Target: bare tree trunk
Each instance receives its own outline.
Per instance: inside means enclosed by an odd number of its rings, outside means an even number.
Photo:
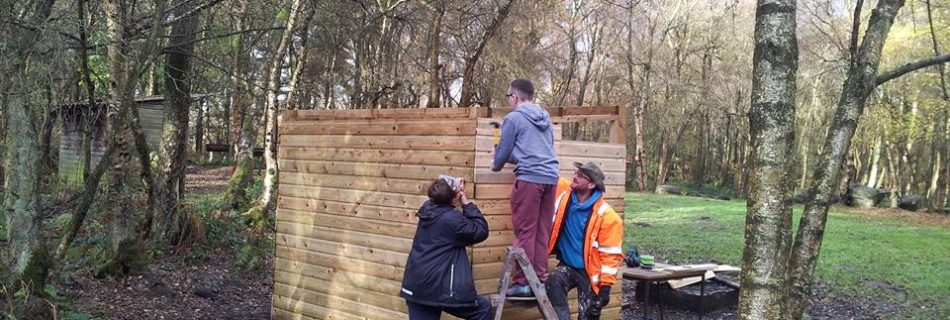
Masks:
[[[932,15],[932,10],[930,0],[925,0],[928,19],[928,23],[931,33],[932,45],[935,57],[941,55],[941,53],[937,39],[937,36],[935,32]],[[937,64],[938,68],[942,93],[945,101],[950,102],[950,93],[948,93],[948,87],[946,82],[945,67],[943,64]]]
[[[235,210],[240,209],[247,203],[246,189],[252,178],[254,163],[255,163],[252,152],[255,141],[255,137],[252,117],[247,116],[242,126],[241,134],[238,145],[236,157],[236,167],[229,181],[227,192],[227,197],[230,203],[230,207]]]
[[[200,98],[197,107],[197,113],[195,125],[194,139],[195,137],[194,150],[195,154],[202,158],[204,142],[205,140],[206,128],[210,127],[206,125],[210,122],[212,116],[211,114],[213,107],[206,102],[208,101]],[[204,108],[207,107],[207,112]]]
[[[576,71],[577,66],[578,56],[576,23],[577,13],[578,15],[577,9],[575,6],[570,20],[568,33],[569,49],[568,66],[564,73],[564,79],[555,90],[554,94],[558,97],[556,106],[564,106],[564,102],[568,93],[571,91],[570,87]]]
[[[42,211],[39,203],[40,185],[40,157],[31,109],[22,95],[17,94],[5,97],[8,103],[4,110],[9,121],[7,129],[17,134],[11,134],[6,143],[4,159],[7,170],[4,177],[3,210],[8,228],[8,269],[10,273],[2,279],[2,283],[18,289],[21,283],[31,284],[31,288],[44,288],[49,263],[48,252],[42,236]]]
[[[444,2],[440,1],[432,5],[432,18],[430,27],[428,55],[429,61],[429,68],[428,72],[429,78],[429,83],[427,104],[426,108],[438,108],[441,106],[440,99],[441,96],[440,91],[441,80],[440,79],[440,71],[442,66],[439,62],[439,57],[440,53],[442,20],[445,13],[445,9]]]
[[[638,91],[635,85],[634,80],[635,76],[634,69],[635,63],[633,59],[633,14],[634,6],[629,6],[627,10],[626,24],[627,30],[627,43],[626,63],[629,89],[633,92],[639,92],[639,96],[631,104],[633,111],[628,113],[627,129],[632,127],[632,137],[627,136],[627,141],[635,141],[635,146],[633,152],[633,169],[628,163],[627,176],[635,175],[637,183],[636,191],[643,192],[647,190],[647,174],[645,168],[645,152],[643,119],[646,107],[649,103],[652,94],[651,83],[651,66],[653,59],[652,36],[656,25],[651,24],[649,30],[651,36],[647,54],[647,60],[643,65],[643,84]]]
[[[759,0],[756,12],[755,43],[751,108],[748,114],[752,146],[752,158],[749,177],[745,241],[742,270],[739,315],[739,319],[780,319],[786,316],[786,297],[788,250],[791,240],[791,234],[793,171],[794,135],[796,77],[798,66],[798,49],[796,35],[796,4],[794,0],[767,1]]]
[[[489,40],[492,38],[501,24],[507,17],[511,6],[517,0],[510,0],[503,4],[499,9],[496,15],[486,30],[472,54],[465,58],[465,67],[464,67],[460,101],[459,102],[459,107],[468,107],[472,105],[474,86],[475,68],[484,48]]]
[[[597,21],[594,22],[598,25],[594,30],[590,38],[590,44],[588,50],[587,65],[585,69],[583,78],[580,80],[578,94],[575,104],[583,107],[587,89],[591,76],[594,65],[593,62],[596,55],[596,50],[601,44],[601,39],[604,26]]]
[[[178,244],[188,218],[187,212],[180,210],[181,194],[179,194],[180,183],[184,178],[185,161],[187,156],[189,117],[189,110],[191,106],[192,66],[191,56],[194,50],[194,42],[198,20],[197,16],[193,15],[179,21],[172,27],[170,44],[166,49],[165,80],[164,122],[160,155],[161,177],[157,191],[158,206],[156,212],[159,218],[159,222],[154,231],[164,244]],[[200,145],[200,140],[195,142]],[[201,124],[200,116],[198,123]]]
[[[17,28],[0,49],[0,55],[11,58],[0,66],[5,73],[0,80],[0,105],[3,115],[3,153],[3,190],[0,200],[0,218],[4,219],[7,231],[8,252],[0,268],[5,271],[0,277],[0,285],[5,285],[16,293],[23,283],[29,284],[27,293],[43,290],[51,263],[48,248],[44,240],[42,228],[43,209],[40,203],[41,156],[37,139],[36,117],[30,104],[29,95],[23,93],[31,90],[28,78],[33,75],[26,74],[28,60],[38,46],[36,39],[40,37],[45,28],[54,0],[37,2],[26,21],[37,29]],[[2,12],[0,19],[7,20],[8,13]]]
[[[277,129],[280,110],[277,97],[278,96],[280,71],[283,65],[283,59],[287,48],[290,44],[290,38],[296,28],[297,18],[300,14],[302,0],[294,0],[283,33],[273,54],[270,58],[267,73],[263,80],[264,84],[262,86],[266,92],[265,108],[266,112],[266,129],[264,153],[265,165],[265,172],[262,195],[257,204],[246,213],[250,216],[261,219],[269,219],[269,215],[275,209],[278,178],[278,169],[276,156],[277,150]]]
[[[133,155],[138,150],[140,162],[143,182],[150,183],[150,168],[148,168],[147,145],[143,151],[144,139],[140,131],[136,134],[138,123],[134,94],[140,71],[149,67],[153,57],[157,55],[158,34],[164,32],[161,27],[167,2],[162,0],[156,1],[149,35],[145,42],[145,48],[135,56],[131,55],[127,29],[131,22],[129,8],[122,0],[111,0],[104,3],[103,8],[105,12],[107,32],[110,41],[107,48],[108,66],[112,83],[109,87],[110,94],[119,106],[110,106],[109,117],[109,131],[113,138],[112,150],[107,152],[110,158],[105,160],[111,165],[106,196],[111,201],[125,205],[110,206],[105,213],[110,224],[109,249],[108,260],[102,269],[103,273],[123,274],[128,272],[132,262],[138,258],[139,239],[132,229],[134,207],[127,205],[132,203],[133,184],[132,173],[134,166],[132,162]],[[152,212],[153,207],[149,207],[147,212]]]
[[[872,152],[872,158],[869,171],[870,175],[867,182],[867,185],[872,188],[877,188],[879,183],[878,174],[878,168],[880,160],[881,149],[882,145],[882,137],[878,135],[875,139],[875,143]]]
[[[849,69],[831,126],[825,142],[823,153],[818,160],[810,189],[811,198],[806,203],[793,248],[789,269],[790,289],[786,316],[795,319],[801,319],[811,292],[815,268],[820,251],[828,211],[835,186],[835,182],[839,181],[841,165],[846,153],[849,149],[856,125],[865,105],[866,99],[877,84],[877,69],[880,62],[881,51],[889,30],[900,7],[904,4],[904,0],[881,0],[871,15],[864,38]]]
[[[245,76],[248,64],[248,54],[245,50],[245,33],[240,33],[235,36],[232,48],[231,75],[231,85],[230,102],[231,118],[229,119],[230,127],[228,143],[233,154],[239,154],[238,146],[242,133],[243,125],[248,103],[248,86],[242,78]],[[236,13],[239,15],[235,26],[235,30],[244,30],[246,22],[248,9],[247,0],[238,0],[238,8]]]
[[[668,137],[662,137],[661,140],[656,173],[654,181],[655,181],[655,186],[654,193],[658,193],[660,186],[666,183],[667,172],[666,171],[667,165],[666,161],[668,157],[669,151],[669,146]]]
[[[46,114],[43,123],[43,125],[40,145],[42,153],[40,157],[41,165],[40,179],[42,184],[48,184],[52,174],[56,171],[56,163],[51,155],[52,149],[52,140],[53,130],[57,123],[60,113],[60,109],[53,109]]]

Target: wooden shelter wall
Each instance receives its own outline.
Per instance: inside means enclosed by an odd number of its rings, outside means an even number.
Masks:
[[[500,119],[477,118],[482,111],[473,108],[400,110],[288,111],[281,122],[278,159],[280,180],[277,217],[277,244],[274,279],[273,316],[277,318],[356,319],[406,319],[405,301],[397,295],[417,222],[415,212],[426,199],[426,189],[433,178],[442,173],[462,177],[469,181],[466,191],[486,215],[491,230],[488,240],[469,249],[479,294],[496,293],[503,258],[513,239],[508,197],[514,177],[510,166],[500,172],[490,172],[491,151],[494,146],[494,130],[489,123]],[[556,127],[557,149],[561,163],[561,176],[573,175],[573,161],[595,161],[606,171],[608,201],[619,213],[623,211],[624,146],[560,140],[560,125]],[[505,319],[540,319],[537,309],[508,308]],[[620,319],[620,290],[616,290],[603,319]],[[576,295],[571,296],[576,311]]]
[[[462,118],[441,120],[427,119],[370,119],[358,118],[331,120],[309,117],[287,117],[282,120],[279,153],[280,180],[277,222],[277,258],[275,265],[274,314],[278,318],[300,315],[319,319],[328,318],[405,319],[407,312],[404,300],[397,295],[417,222],[415,212],[427,198],[426,191],[433,178],[443,172],[473,181],[475,120]],[[474,192],[475,184],[469,184],[467,192]]]

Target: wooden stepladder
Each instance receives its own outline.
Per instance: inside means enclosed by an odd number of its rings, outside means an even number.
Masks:
[[[547,296],[545,288],[535,272],[523,249],[521,248],[508,247],[507,254],[503,267],[503,272],[500,281],[499,293],[491,296],[492,303],[495,307],[494,316],[494,320],[501,320],[504,305],[506,301],[535,302],[544,319],[549,320],[558,320],[557,316],[550,301]],[[507,289],[511,283],[510,279],[513,269],[515,261],[520,265],[523,270],[534,295],[533,297],[507,297]]]

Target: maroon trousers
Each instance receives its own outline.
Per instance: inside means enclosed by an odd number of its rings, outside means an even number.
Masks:
[[[523,248],[535,271],[541,281],[545,281],[547,277],[548,254],[547,249],[552,227],[555,210],[554,205],[556,193],[556,185],[537,184],[516,179],[510,196],[512,217],[515,238],[513,246]],[[512,280],[518,284],[527,284],[527,278],[517,263]]]

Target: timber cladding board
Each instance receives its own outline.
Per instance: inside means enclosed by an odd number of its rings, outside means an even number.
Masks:
[[[491,153],[494,143],[492,121],[501,122],[501,118],[484,118],[486,110],[458,109],[402,109],[398,110],[298,111],[284,113],[280,122],[279,177],[273,311],[273,318],[330,319],[406,319],[405,301],[397,295],[418,220],[416,210],[427,199],[426,190],[433,179],[441,173],[466,178],[468,193],[486,215],[490,230],[488,240],[467,249],[480,294],[496,293],[502,261],[513,238],[508,196],[514,177],[510,164],[500,172],[490,172]],[[562,166],[560,174],[569,178],[573,173],[572,161],[595,161],[607,173],[608,201],[619,213],[623,210],[624,146],[560,140],[561,125],[555,125],[556,147]],[[505,319],[540,319],[537,309],[506,308]],[[603,318],[619,319],[619,289]],[[577,112],[609,112],[610,107]]]

